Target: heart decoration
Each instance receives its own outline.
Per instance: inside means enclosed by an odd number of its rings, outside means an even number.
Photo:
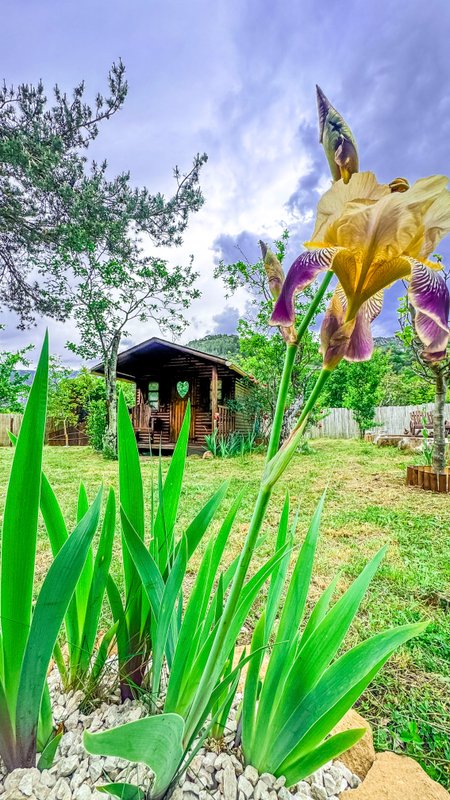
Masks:
[[[183,400],[188,393],[189,389],[189,385],[188,381],[178,381],[176,387],[179,395]]]

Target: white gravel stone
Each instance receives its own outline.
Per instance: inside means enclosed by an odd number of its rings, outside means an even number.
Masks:
[[[83,748],[83,730],[98,731],[141,718],[147,712],[138,701],[127,701],[120,705],[117,692],[88,715],[81,713],[78,708],[82,695],[75,693],[65,696],[52,672],[49,681],[55,719],[63,721],[66,731],[61,739],[53,767],[40,773],[37,769],[18,769],[3,779],[0,764],[0,800],[101,800],[105,796],[95,788],[100,782],[121,781],[141,786],[145,791],[150,788],[153,774],[146,766],[111,757],[90,756]],[[222,744],[222,752],[207,751],[203,746],[195,757],[173,793],[172,800],[337,800],[339,794],[348,788],[356,788],[360,783],[360,779],[339,761],[329,762],[311,776],[288,789],[284,776],[278,778],[268,773],[259,774],[253,765],[244,765],[241,750],[233,746],[238,698],[231,711],[226,735]]]
[[[275,776],[274,776],[269,773],[262,773],[260,777],[260,781],[261,779],[269,788],[273,788],[274,785],[276,780]]]
[[[239,777],[238,782],[238,790],[245,796],[246,800],[250,800],[253,794],[254,788],[248,779],[247,779],[244,774]]]
[[[234,767],[230,758],[225,764],[223,771],[223,794],[224,800],[236,800],[238,783]],[[243,780],[243,776],[240,776],[239,781]]]
[[[321,785],[317,783],[311,783],[311,797],[315,800],[327,800],[327,792],[325,788]]]
[[[259,775],[257,771],[253,766],[249,765],[245,768],[243,775],[244,774],[245,778],[254,786],[258,783],[259,777]]]
[[[74,800],[91,800],[92,796],[92,792],[89,786],[85,783],[78,787],[72,796]]]

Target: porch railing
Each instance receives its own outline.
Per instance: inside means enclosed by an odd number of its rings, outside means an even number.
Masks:
[[[234,412],[230,411],[226,406],[218,405],[217,420],[217,428],[219,435],[226,436],[235,431],[236,425],[236,417]]]

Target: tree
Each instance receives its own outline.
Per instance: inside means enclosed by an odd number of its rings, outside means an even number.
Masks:
[[[60,358],[52,356],[49,363],[48,399],[47,410],[48,417],[54,423],[62,425],[64,431],[65,445],[69,447],[68,426],[76,425],[78,421],[79,411],[78,403],[72,391],[70,376],[72,371],[62,365]]]
[[[17,370],[17,366],[28,367],[29,363],[27,358],[27,354],[32,348],[32,344],[15,352],[7,351],[0,351],[0,413],[10,412],[15,413],[22,413],[25,400],[29,390],[28,379],[29,381],[29,373]],[[4,326],[0,326],[0,331],[3,327]]]
[[[166,199],[159,193],[152,195],[147,188],[137,189],[132,187],[129,174],[123,174],[112,180],[107,179],[104,168],[96,168],[95,173],[84,181],[70,222],[66,226],[57,254],[50,267],[54,283],[70,308],[80,333],[81,343],[71,342],[67,345],[72,351],[87,359],[101,358],[104,368],[108,422],[105,438],[105,454],[114,455],[116,451],[117,379],[117,357],[122,337],[129,334],[129,325],[134,319],[143,323],[152,319],[164,330],[179,334],[186,324],[182,312],[199,293],[194,285],[197,275],[193,269],[192,258],[187,266],[171,268],[165,260],[145,255],[142,236],[155,245],[179,245],[190,215],[202,206],[203,198],[199,185],[199,173],[207,155],[197,155],[190,171],[183,175],[175,169],[176,191],[172,198]]]
[[[381,381],[387,367],[387,357],[382,352],[375,350],[372,357],[369,361],[346,363],[348,378],[344,399],[344,406],[352,410],[354,418],[359,428],[361,438],[364,438],[366,431],[375,425],[375,411],[380,402],[382,390]]]
[[[226,266],[222,260],[215,270],[215,277],[223,279],[228,297],[241,287],[245,288],[252,294],[252,301],[249,305],[249,313],[238,322],[239,345],[238,364],[257,380],[253,395],[253,402],[257,402],[261,413],[273,419],[277,395],[283,367],[285,344],[281,335],[277,329],[269,327],[269,321],[273,308],[273,302],[263,261],[259,260],[252,264],[243,255],[243,259]],[[317,337],[308,330],[300,343],[297,357],[293,371],[288,399],[288,406],[296,406],[292,410],[299,409],[316,372],[321,368]],[[315,292],[316,287],[312,286],[297,296],[297,328],[301,321]],[[275,253],[282,265],[285,257],[289,234],[286,229],[275,243]],[[323,311],[325,302],[317,309],[317,314]]]
[[[414,325],[415,313],[414,309],[408,302],[408,298],[404,297],[400,301],[398,312],[401,331],[398,335],[402,342],[411,349],[415,362],[415,371],[424,380],[433,385],[434,393],[433,438],[433,470],[437,473],[445,472],[446,460],[445,406],[448,382],[450,378],[450,354],[447,353],[443,359],[435,362],[431,362],[424,358],[424,347],[416,333]],[[440,256],[435,256],[436,260],[441,261]]]
[[[22,327],[33,321],[36,312],[64,319],[69,311],[64,296],[60,297],[47,266],[55,249],[66,234],[65,227],[79,203],[80,187],[85,188],[85,157],[83,153],[98,133],[100,123],[115,114],[123,104],[127,91],[123,65],[120,61],[112,66],[108,76],[109,93],[107,98],[98,93],[93,107],[84,101],[84,81],[77,85],[70,98],[55,85],[53,105],[48,101],[42,82],[35,86],[24,84],[14,87],[3,86],[0,90],[0,286],[2,303],[18,314]],[[101,168],[93,165],[94,176]],[[34,268],[39,261],[39,271]]]

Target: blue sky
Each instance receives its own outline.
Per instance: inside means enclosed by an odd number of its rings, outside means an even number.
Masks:
[[[413,181],[422,176],[450,172],[450,5],[447,0],[328,0],[271,0],[189,0],[152,0],[56,2],[52,0],[2,0],[2,70],[7,83],[43,81],[49,88],[56,82],[67,91],[83,77],[88,97],[105,88],[106,73],[113,60],[121,57],[126,65],[129,91],[123,110],[103,126],[90,154],[108,159],[111,173],[130,169],[134,182],[170,194],[174,164],[187,169],[195,152],[207,151],[209,159],[201,177],[206,203],[190,224],[182,248],[164,253],[175,265],[194,253],[202,299],[193,305],[183,341],[211,332],[231,332],[249,300],[243,291],[228,301],[212,276],[216,259],[236,260],[238,244],[250,259],[257,255],[257,239],[276,237],[285,225],[291,230],[291,257],[295,258],[312,229],[315,203],[330,180],[324,155],[318,141],[315,88],[317,82],[349,122],[358,143],[361,169],[372,169],[382,182],[401,175]],[[74,323],[57,324],[47,319],[30,331],[17,331],[12,315],[6,315],[7,329],[1,335],[6,347],[40,341],[45,323],[49,326],[53,352],[60,353],[68,364],[75,358],[64,350],[65,340],[76,337]],[[398,285],[389,291],[384,310],[375,327],[376,335],[389,335],[396,330],[395,307],[401,289]],[[139,341],[159,332],[151,325],[131,331],[131,341]],[[450,264],[450,245],[447,240],[439,250]]]

